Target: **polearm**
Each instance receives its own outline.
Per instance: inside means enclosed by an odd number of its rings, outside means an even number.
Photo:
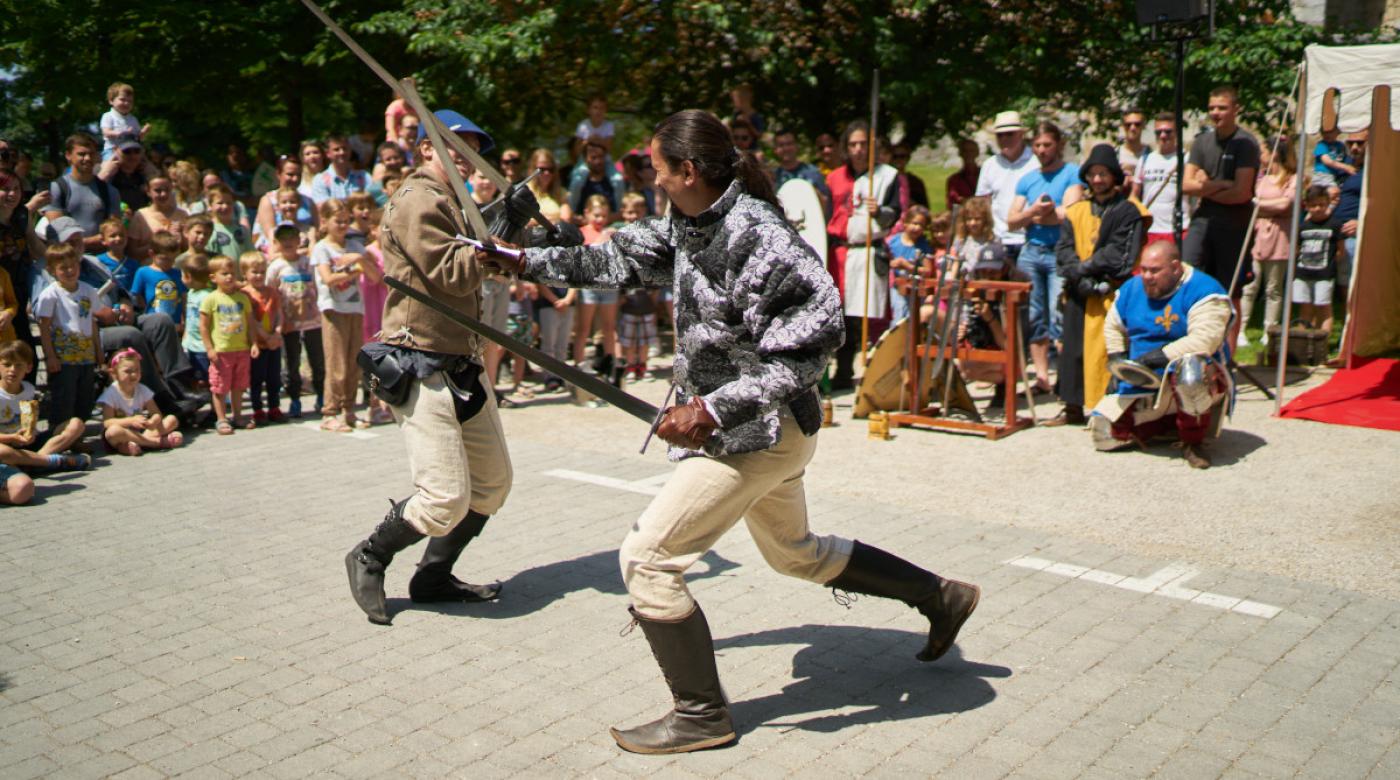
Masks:
[[[461,178],[445,151],[450,148],[466,159],[487,178],[492,181],[503,195],[509,193],[512,183],[491,165],[474,149],[461,138],[444,126],[442,122],[428,110],[416,91],[411,80],[397,80],[312,0],[300,1],[368,67],[413,109],[426,131],[436,153],[442,160],[455,194],[462,203],[462,210],[472,228],[485,243],[491,244],[490,232],[476,204],[466,193],[465,184],[458,184]],[[532,217],[552,234],[556,230],[555,225],[536,208]]]
[[[879,72],[877,67],[873,72],[871,98],[871,120],[869,133],[867,138],[868,162],[866,173],[868,180],[868,198],[865,204],[866,210],[866,238],[865,253],[866,277],[863,289],[863,307],[860,355],[864,365],[868,342],[868,326],[874,259],[872,250],[873,246],[873,216],[869,209],[870,203],[874,201],[878,111]]]

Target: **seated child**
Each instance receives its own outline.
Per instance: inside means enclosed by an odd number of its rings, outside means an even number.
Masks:
[[[897,321],[909,317],[909,298],[896,287],[899,280],[908,279],[917,273],[927,276],[931,273],[933,248],[925,235],[931,221],[929,209],[915,203],[906,209],[902,217],[903,230],[888,237],[886,242],[891,254],[889,283],[891,288],[890,300],[893,320]]]
[[[52,429],[42,436],[37,432],[38,400],[35,387],[22,379],[34,365],[35,357],[32,348],[24,341],[13,340],[0,344],[0,503],[25,504],[33,495],[33,482],[19,469],[24,467],[54,470],[85,470],[91,467],[91,457],[84,454],[64,454],[67,450],[81,439],[83,432],[82,420],[71,419],[60,429]],[[39,442],[43,443],[37,450],[29,449]]]
[[[183,444],[183,435],[178,431],[179,421],[174,415],[162,415],[154,400],[154,393],[141,382],[141,359],[139,354],[131,348],[124,348],[112,357],[110,365],[114,381],[97,399],[103,415],[103,437],[105,442],[117,452],[129,456],[140,456],[145,449],[169,449]]]
[[[110,273],[117,284],[128,293],[133,290],[135,276],[140,266],[138,262],[126,254],[127,242],[127,233],[125,225],[120,217],[112,217],[103,222],[99,229],[105,251],[96,257]]]
[[[96,367],[104,362],[96,315],[109,316],[112,311],[102,303],[95,288],[79,280],[80,258],[72,244],[50,244],[45,251],[46,266],[55,280],[42,291],[33,304],[33,311],[38,319],[50,394],[48,419],[50,432],[66,431],[76,422],[80,430],[96,404]]]

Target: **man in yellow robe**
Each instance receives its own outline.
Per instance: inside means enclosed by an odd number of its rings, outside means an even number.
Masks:
[[[1104,344],[1104,325],[1114,290],[1131,276],[1151,215],[1141,203],[1128,197],[1124,185],[1124,175],[1112,146],[1101,144],[1094,147],[1080,169],[1080,177],[1088,188],[1089,196],[1067,208],[1056,250],[1057,270],[1063,281],[1062,345],[1059,356],[1057,392],[1064,406],[1065,419],[1083,420],[1085,407],[1094,407],[1106,392],[1110,381]]]

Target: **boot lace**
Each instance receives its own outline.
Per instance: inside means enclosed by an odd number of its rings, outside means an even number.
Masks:
[[[833,599],[839,605],[849,610],[853,604],[859,600],[859,596],[856,593],[833,587],[832,590]]]

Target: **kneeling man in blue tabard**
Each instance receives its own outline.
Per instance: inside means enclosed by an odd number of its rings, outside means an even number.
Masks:
[[[1218,435],[1220,420],[1232,402],[1234,388],[1227,367],[1224,338],[1233,312],[1226,291],[1214,278],[1182,263],[1174,242],[1157,242],[1144,249],[1137,275],[1120,288],[1107,317],[1104,337],[1111,371],[1117,379],[1115,392],[1104,397],[1094,410],[1090,423],[1096,448],[1105,452],[1145,445],[1153,437],[1174,433],[1179,437],[1185,459],[1193,468],[1208,468],[1211,464],[1203,446],[1208,435]]]

